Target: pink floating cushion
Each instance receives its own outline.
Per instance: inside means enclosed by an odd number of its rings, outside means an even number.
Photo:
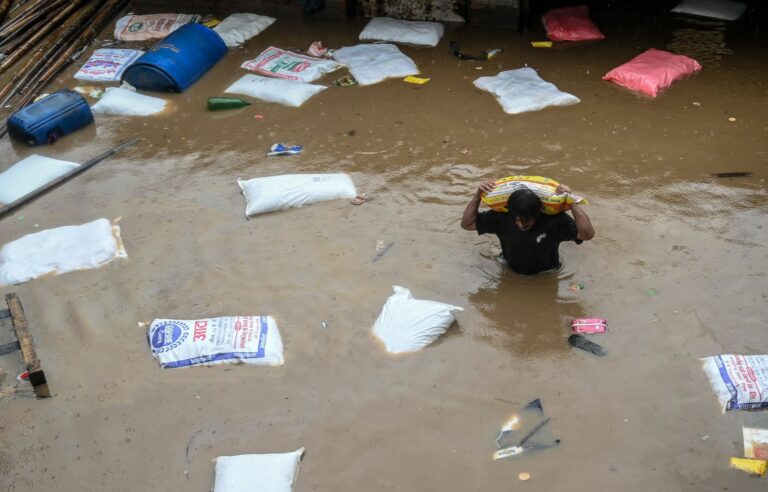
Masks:
[[[602,79],[613,82],[628,89],[653,97],[657,96],[659,91],[666,89],[678,80],[701,70],[702,66],[695,60],[685,56],[651,48],[624,64],[609,71]]]
[[[596,40],[604,39],[605,37],[590,19],[587,6],[583,5],[582,6],[559,8],[551,10],[546,13],[542,16],[542,22],[547,32],[549,39],[556,41],[573,41]]]

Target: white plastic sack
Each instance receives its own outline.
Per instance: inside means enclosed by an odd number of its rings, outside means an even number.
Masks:
[[[266,366],[278,366],[284,364],[282,340],[275,320],[269,316],[238,316],[193,320],[156,319],[149,325],[148,338],[152,352],[163,368],[174,368],[201,365],[214,365],[226,363],[241,363]]]
[[[292,107],[299,107],[310,98],[320,92],[326,89],[325,86],[310,84],[298,81],[276,79],[249,74],[239,79],[225,90],[226,93],[232,93],[250,96],[264,101],[277,103]]]
[[[120,80],[123,73],[132,63],[144,53],[143,51],[126,49],[97,49],[83,66],[75,73],[74,78],[79,80],[112,82]]]
[[[418,74],[419,70],[413,60],[402,53],[394,44],[361,44],[336,50],[332,55],[336,60],[348,67],[350,72],[360,85],[371,85],[382,81],[388,78],[401,77]]]
[[[147,116],[161,112],[166,106],[166,101],[163,99],[144,95],[125,89],[112,87],[106,89],[104,96],[90,108],[94,114],[108,115]]]
[[[368,23],[359,36],[359,40],[387,41],[412,45],[433,47],[437,45],[444,32],[444,26],[437,22],[415,21],[402,20],[383,17],[375,17]]]
[[[464,311],[460,307],[433,301],[414,299],[408,289],[400,286],[393,286],[394,294],[389,297],[374,325],[373,330],[374,335],[384,342],[387,352],[395,353],[415,352],[429,345],[447,330],[455,320],[452,310]]]
[[[738,2],[733,2],[726,0],[684,0],[671,10],[671,12],[732,21],[739,18],[744,12],[746,8],[746,4]]]
[[[265,75],[278,78],[306,82],[311,82],[330,72],[338,69],[341,65],[334,60],[317,58],[295,53],[270,46],[255,59],[244,62],[240,67],[245,69]]]
[[[246,217],[268,212],[299,207],[319,202],[342,198],[354,198],[357,194],[354,184],[347,174],[340,173],[336,174],[295,174],[256,178],[245,181],[238,179],[238,183],[246,199]]]
[[[254,454],[218,457],[215,461],[215,480],[212,492],[292,492],[299,470],[299,464],[305,448],[301,448],[293,452],[276,454]]]
[[[249,13],[236,13],[229,16],[213,28],[222,38],[228,47],[234,47],[239,45],[258,34],[275,22],[276,18]]]
[[[78,167],[77,163],[59,160],[34,154],[18,162],[8,169],[0,174],[0,203],[8,204]]]
[[[534,69],[527,67],[501,72],[495,76],[489,77],[480,77],[473,82],[475,86],[496,96],[504,111],[509,114],[516,114],[543,109],[550,106],[564,106],[571,105],[581,102],[578,98],[570,94],[558,90],[555,85],[545,81],[539,77]]]
[[[752,410],[768,408],[768,355],[757,355],[749,356],[726,354],[701,359],[704,371],[707,376],[723,410]]]
[[[0,250],[0,285],[11,285],[18,284],[49,273],[59,274],[77,270],[95,268],[110,262],[115,258],[127,256],[121,242],[119,227],[102,218],[82,225],[54,228],[27,235],[4,245]]]

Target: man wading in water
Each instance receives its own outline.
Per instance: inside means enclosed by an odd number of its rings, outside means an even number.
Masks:
[[[542,208],[542,202],[534,192],[528,189],[518,189],[510,195],[507,206],[508,212],[485,211],[479,214],[478,209],[481,199],[481,193],[491,191],[494,187],[494,181],[484,181],[479,187],[463,213],[461,227],[466,230],[476,230],[478,234],[496,234],[500,241],[502,252],[508,266],[517,273],[529,275],[560,268],[559,244],[564,241],[574,241],[578,244],[594,238],[594,230],[587,214],[575,203],[571,205],[572,219],[568,214],[548,215],[540,212]],[[571,193],[569,186],[561,184],[556,188],[556,194]]]

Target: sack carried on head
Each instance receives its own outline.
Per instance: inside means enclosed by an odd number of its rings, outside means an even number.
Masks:
[[[481,194],[481,201],[496,212],[508,212],[507,203],[511,194],[519,189],[527,188],[534,192],[542,201],[542,212],[552,216],[569,210],[572,204],[588,204],[584,198],[567,193],[555,194],[559,183],[549,178],[538,176],[510,176],[496,181],[494,189],[490,192]]]

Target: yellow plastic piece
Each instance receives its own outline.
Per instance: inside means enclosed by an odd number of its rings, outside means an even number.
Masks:
[[[543,207],[542,212],[549,215],[556,215],[570,209],[573,204],[586,204],[587,202],[584,198],[569,194],[555,195],[558,182],[549,178],[538,176],[510,176],[496,181],[494,188],[490,193],[481,193],[481,201],[496,212],[508,212],[506,205],[510,195],[515,191],[522,188],[527,188],[534,192],[541,199]]]
[[[539,48],[550,48],[554,45],[552,41],[534,41],[532,42],[531,43],[532,47]]]
[[[731,457],[730,464],[731,468],[737,469],[751,474],[757,476],[764,476],[768,467],[768,461],[764,460],[750,459],[739,458]]]
[[[221,22],[219,19],[213,18],[214,19],[206,20],[208,21],[201,23],[207,27],[212,28],[219,24]]]
[[[412,76],[407,76],[402,80],[405,82],[413,84],[422,85],[426,83],[431,79],[429,78],[423,78]]]

